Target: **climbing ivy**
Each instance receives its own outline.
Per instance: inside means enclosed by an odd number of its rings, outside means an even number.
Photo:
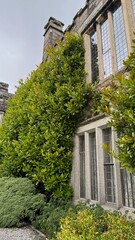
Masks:
[[[46,193],[48,199],[52,198],[58,200],[71,198],[72,192],[71,188],[69,185],[71,174],[72,164],[73,138],[77,128],[84,115],[86,105],[91,98],[92,86],[85,83],[84,52],[83,42],[82,38],[74,34],[66,34],[63,42],[59,41],[58,40],[57,47],[50,47],[46,50],[48,58],[36,70],[31,73],[25,82],[21,81],[16,93],[8,103],[8,107],[5,115],[3,119],[3,123],[0,130],[0,148],[2,148],[0,169],[1,175],[7,176],[24,177],[28,177],[34,181],[38,188]]]

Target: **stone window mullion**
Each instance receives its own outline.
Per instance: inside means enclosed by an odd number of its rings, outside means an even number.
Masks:
[[[90,38],[89,34],[85,33],[83,36],[84,41],[85,53],[85,70],[87,74],[86,78],[86,82],[89,83],[93,82],[92,81],[92,73],[91,73],[92,71],[90,67],[91,65],[91,47]]]
[[[77,135],[76,134],[74,140],[74,144],[75,148],[74,146],[73,156],[74,162],[73,160],[72,170],[71,185],[74,186],[74,201],[78,200],[80,197],[80,173],[79,175],[80,169],[80,164],[79,157],[80,159],[79,150],[79,136]]]

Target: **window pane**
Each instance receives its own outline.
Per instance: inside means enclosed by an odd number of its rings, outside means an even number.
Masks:
[[[97,34],[98,33],[94,32],[93,35],[90,36],[91,46],[91,61],[92,77],[92,82],[93,82],[97,81],[99,77],[98,62],[98,56],[97,41]]]
[[[104,77],[105,77],[109,76],[112,72],[112,68],[111,55],[110,40],[109,34],[109,30],[108,19],[106,19],[104,23],[101,25],[102,39],[102,47],[103,59],[104,73]]]
[[[118,6],[117,9],[114,10],[113,15],[114,32],[115,44],[116,49],[117,65],[119,70],[123,65],[123,60],[125,60],[127,58],[128,54],[127,48],[126,37],[124,23],[123,17],[122,6]]]
[[[106,200],[109,202],[115,202],[115,194],[114,179],[114,166],[112,165],[104,165],[105,179],[105,184],[106,196]]]
[[[135,16],[135,0],[132,0],[133,10]]]
[[[96,147],[96,142],[95,133],[90,133],[89,138],[90,136],[90,158],[91,174],[91,198],[92,200],[96,200],[97,202],[98,198],[98,190],[97,175],[97,162]]]
[[[111,128],[105,128],[107,129],[103,129],[103,143],[107,146],[108,150],[112,151],[110,150],[112,149],[111,134]],[[104,150],[104,163],[113,163],[112,156],[108,154],[106,150]]]
[[[106,201],[111,202],[115,202],[115,191],[114,174],[114,166],[112,158],[105,150],[103,150],[104,166],[105,185],[106,199]],[[111,151],[112,147],[111,138],[111,128],[108,128],[103,130],[103,143],[108,146],[108,147]]]
[[[129,173],[127,173],[125,169],[121,169],[121,175],[122,191],[123,205],[129,207],[135,207],[135,176]]]
[[[79,141],[80,139],[80,196],[81,198],[85,198],[85,143],[84,136],[80,136]]]

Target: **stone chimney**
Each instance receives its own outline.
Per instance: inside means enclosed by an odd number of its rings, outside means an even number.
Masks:
[[[63,28],[64,24],[63,23],[59,21],[54,18],[50,17],[50,18],[44,28],[45,30],[45,32],[43,36],[44,36],[44,40],[43,55],[43,62],[46,58],[47,57],[45,51],[44,53],[44,49],[48,47],[49,45],[53,45],[54,46],[56,42],[57,39],[61,39],[63,36]]]

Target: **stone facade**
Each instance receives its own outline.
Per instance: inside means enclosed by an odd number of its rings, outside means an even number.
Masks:
[[[5,83],[1,82],[0,83],[0,124],[1,122],[2,117],[6,110],[6,105],[5,100],[9,98],[10,96],[11,98],[11,95],[8,91],[8,89],[9,85]]]
[[[82,122],[76,133],[74,141],[73,166],[72,173],[72,185],[74,189],[74,202],[75,202],[81,199],[86,199],[93,203],[99,203],[105,207],[120,209],[131,209],[135,208],[135,176],[126,172],[126,170],[121,170],[120,165],[114,158],[109,156],[103,149],[103,144],[106,143],[110,145],[112,149],[116,150],[115,142],[117,137],[112,128],[108,126],[108,118],[102,115],[96,117]],[[135,29],[135,0],[87,0],[85,4],[84,8],[80,9],[75,16],[71,25],[69,25],[65,31],[76,32],[82,36],[84,40],[85,51],[85,66],[87,74],[86,83],[93,83],[98,80],[99,88],[109,84],[113,76],[119,72],[125,72],[126,70],[123,65],[123,62],[132,50],[132,40],[134,37],[133,33]],[[59,35],[57,30],[51,27],[50,19],[47,25],[54,37],[52,42],[54,46],[57,36],[64,37],[64,32],[62,32],[62,28],[59,28]],[[44,47],[51,43],[51,39],[48,40],[48,32],[46,31],[44,37]],[[51,21],[56,24],[57,20],[52,18]],[[61,27],[64,25],[60,22]]]

